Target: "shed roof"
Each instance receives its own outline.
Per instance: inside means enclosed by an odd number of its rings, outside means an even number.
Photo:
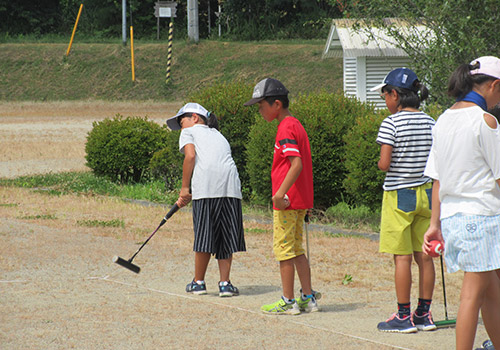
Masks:
[[[396,40],[389,33],[387,29],[376,27],[368,27],[365,21],[361,20],[343,19],[333,19],[330,31],[326,45],[322,56],[323,58],[334,57],[350,57],[367,56],[378,57],[382,56],[399,57],[404,57],[408,56],[405,51],[396,46]],[[426,26],[422,25],[412,25],[405,21],[398,19],[387,19],[388,24],[402,28],[400,32],[414,35],[419,34],[426,35],[430,33]]]

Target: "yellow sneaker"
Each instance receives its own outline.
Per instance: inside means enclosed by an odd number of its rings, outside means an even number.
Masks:
[[[300,310],[298,305],[296,301],[294,299],[293,302],[289,304],[287,303],[281,298],[280,300],[276,302],[271,304],[263,305],[261,308],[262,312],[267,313],[265,314],[286,315],[296,315],[300,314]]]

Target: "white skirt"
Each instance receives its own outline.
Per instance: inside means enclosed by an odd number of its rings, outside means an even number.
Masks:
[[[461,270],[467,272],[482,272],[500,269],[500,215],[492,216],[486,216],[457,214],[453,216],[441,220],[441,227],[443,236],[445,243],[445,260],[448,272],[452,273]]]

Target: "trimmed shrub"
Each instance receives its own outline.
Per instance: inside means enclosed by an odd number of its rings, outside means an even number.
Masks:
[[[149,176],[149,163],[154,153],[166,146],[165,142],[167,129],[146,118],[136,117],[124,117],[118,114],[112,119],[107,119],[93,123],[93,129],[88,133],[86,147],[85,145],[87,165],[98,176],[103,176],[120,183],[139,182]]]
[[[246,168],[249,178],[249,184],[252,191],[250,197],[252,201],[258,204],[266,205],[271,202],[272,193],[271,170],[273,158],[274,143],[278,125],[276,121],[270,123],[263,119],[260,114],[255,117],[255,123],[251,128],[249,135],[249,139],[246,150],[246,157],[247,161]]]
[[[242,185],[243,196],[248,199],[249,191],[249,178],[246,168],[246,159],[245,152],[248,142],[250,129],[255,120],[256,109],[247,107],[242,104],[251,98],[253,90],[253,85],[238,81],[233,82],[218,82],[189,96],[188,102],[195,102],[200,104],[210,111],[217,115],[221,132],[226,138],[230,144],[233,158],[237,167]]]
[[[345,164],[347,171],[346,177],[343,181],[343,185],[351,201],[358,206],[365,205],[373,209],[378,209],[381,205],[383,190],[382,186],[386,173],[379,170],[377,165],[380,155],[380,146],[376,142],[378,131],[383,119],[390,114],[387,110],[377,113],[373,113],[357,117],[354,127],[347,134],[344,138],[346,145],[346,157]]]
[[[166,190],[171,191],[176,190],[181,187],[184,155],[179,151],[178,142],[180,131],[170,131],[166,133],[166,141],[167,147],[155,152],[149,164],[152,175],[156,178],[162,179],[165,182]]]
[[[315,208],[325,209],[345,199],[345,191],[343,185],[343,181],[346,176],[347,170],[345,166],[346,152],[344,137],[354,124],[356,118],[372,114],[374,108],[356,99],[347,97],[342,93],[333,93],[321,92],[313,94],[299,96],[291,105],[291,113],[300,120],[308,134],[311,147],[313,165]]]

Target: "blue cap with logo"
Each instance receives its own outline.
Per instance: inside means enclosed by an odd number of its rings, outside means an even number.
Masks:
[[[386,75],[382,83],[370,89],[370,91],[381,91],[384,86],[389,85],[414,91],[418,91],[418,88],[414,84],[415,81],[418,80],[417,75],[413,71],[408,68],[402,67],[404,68],[399,68],[395,69]]]

